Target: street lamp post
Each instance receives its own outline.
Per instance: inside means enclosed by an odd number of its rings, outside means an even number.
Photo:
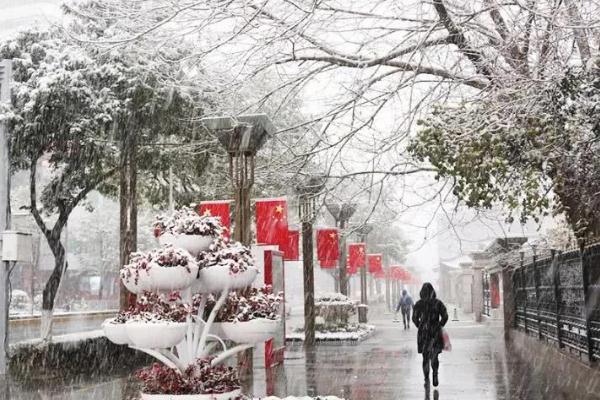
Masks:
[[[207,118],[200,120],[206,128],[215,134],[220,143],[227,150],[229,162],[229,174],[234,189],[235,207],[235,228],[233,234],[233,239],[245,245],[250,245],[252,240],[251,229],[251,217],[250,204],[251,190],[254,183],[255,157],[257,151],[262,147],[268,136],[273,134],[275,130],[269,118],[264,114],[241,115],[235,118],[227,117]]]
[[[296,191],[299,197],[299,217],[301,222],[302,236],[303,267],[304,289],[304,308],[305,346],[310,347],[315,344],[315,317],[314,294],[314,272],[313,249],[313,223],[316,217],[317,208],[317,199],[319,194],[325,186],[325,179],[320,176],[312,176],[296,187]]]
[[[336,291],[344,295],[348,295],[348,290],[346,268],[346,253],[345,234],[344,230],[349,220],[356,210],[356,204],[348,203],[326,203],[326,207],[335,220],[340,233],[339,242],[340,256],[339,254],[338,280],[336,280]]]
[[[359,323],[367,323],[368,304],[367,291],[367,271],[368,265],[366,265],[360,269],[360,282],[361,304],[359,308],[359,313],[358,317],[359,319]],[[366,243],[367,238],[369,233],[373,230],[373,226],[368,224],[364,224],[358,228],[357,231],[360,237],[361,242]]]
[[[250,204],[252,187],[254,183],[255,156],[266,140],[268,136],[275,132],[274,126],[265,114],[241,115],[235,118],[227,117],[204,118],[200,122],[210,131],[214,133],[220,143],[226,150],[228,154],[230,180],[234,188],[235,210],[235,225],[233,233],[233,239],[247,246],[251,245],[252,238],[251,231],[251,209]],[[252,388],[253,354],[252,348],[238,354],[238,362],[240,366],[240,377],[248,387]]]

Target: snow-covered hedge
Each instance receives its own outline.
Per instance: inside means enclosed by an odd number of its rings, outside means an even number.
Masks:
[[[350,299],[345,295],[338,293],[326,293],[322,294],[318,294],[315,299],[315,309],[317,320],[322,323],[317,323],[317,329],[328,331],[334,330],[338,328],[347,326],[351,317],[356,314],[357,302]]]

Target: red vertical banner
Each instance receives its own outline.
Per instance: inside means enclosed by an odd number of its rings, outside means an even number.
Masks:
[[[383,270],[382,259],[383,259],[382,254],[368,254],[367,257],[368,272],[372,274],[374,274],[378,272]]]
[[[346,270],[348,275],[353,275],[357,273],[358,271],[358,267],[351,265],[349,256],[346,261]]]
[[[351,268],[362,268],[366,266],[366,243],[353,243],[348,246],[349,263]]]
[[[227,200],[222,201],[204,201],[200,203],[197,210],[200,215],[212,216],[220,218],[222,224],[225,229],[224,235],[229,239],[231,231],[231,226],[230,205],[231,201]]]
[[[289,229],[287,237],[287,243],[286,247],[282,250],[284,254],[284,260],[289,261],[299,261],[299,245],[300,231],[297,229]]]
[[[257,244],[270,245],[278,245],[281,251],[288,246],[288,229],[287,206],[287,202],[285,198],[279,198],[275,199],[256,199],[256,226]]]
[[[373,276],[376,279],[384,279],[386,278],[386,274],[384,270],[382,269],[383,270],[374,273]]]
[[[319,261],[321,268],[326,269],[333,269],[337,267],[338,260],[319,260]]]
[[[320,262],[322,268],[332,268],[336,266],[339,259],[339,237],[338,230],[334,228],[329,228],[325,229],[317,229],[317,257]]]

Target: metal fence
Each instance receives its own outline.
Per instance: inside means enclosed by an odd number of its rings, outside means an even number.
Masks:
[[[484,301],[483,306],[483,314],[489,316],[491,316],[491,312],[492,306],[491,301],[492,295],[491,297],[490,276],[488,273],[484,273],[483,278],[483,297]]]
[[[563,253],[554,252],[549,256],[538,259],[534,256],[531,261],[516,268],[513,273],[512,280],[515,305],[515,328],[539,339],[550,343],[590,362],[594,362],[600,359],[600,244],[586,248],[583,252],[571,251]]]

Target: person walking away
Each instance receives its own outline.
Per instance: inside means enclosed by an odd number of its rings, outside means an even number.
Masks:
[[[397,315],[400,310],[402,313],[404,328],[405,330],[410,328],[411,315],[411,311],[414,305],[412,297],[408,294],[407,290],[403,290],[402,295],[396,308],[396,316],[395,320],[397,320]]]
[[[448,316],[446,308],[442,301],[438,300],[433,286],[429,283],[424,283],[420,292],[420,299],[414,304],[412,321],[418,329],[417,339],[418,351],[423,356],[423,371],[425,380],[425,384],[428,388],[429,382],[429,378],[430,364],[433,371],[433,386],[437,387],[439,383],[438,377],[439,365],[438,355],[442,352],[444,346],[442,333],[442,329],[448,321]]]

